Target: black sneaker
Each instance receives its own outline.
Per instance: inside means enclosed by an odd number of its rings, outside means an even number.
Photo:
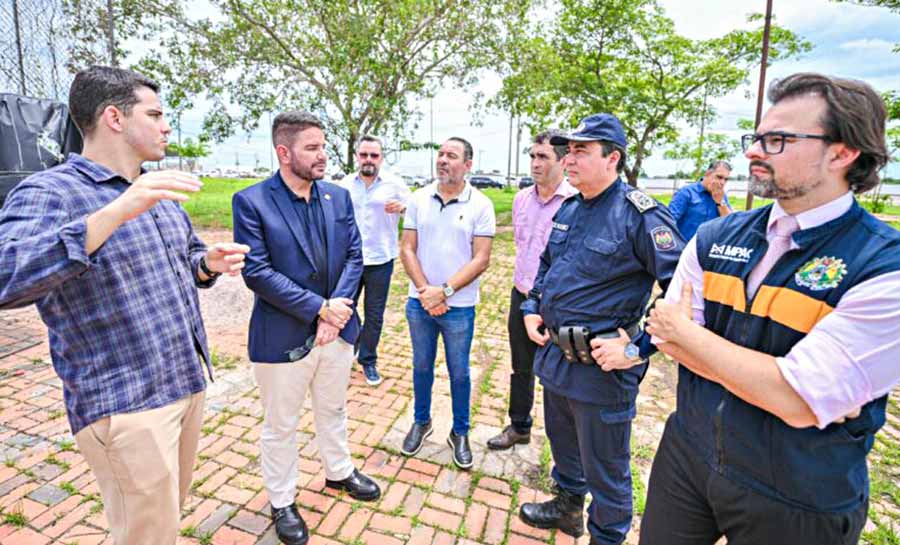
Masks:
[[[431,435],[433,431],[431,422],[424,424],[414,423],[412,427],[405,438],[401,449],[401,453],[406,456],[413,456],[420,451],[424,443],[425,439]]]
[[[382,382],[382,378],[379,373],[375,365],[364,365],[363,369],[366,381],[369,386],[379,386]]]
[[[472,467],[473,463],[473,457],[469,445],[467,435],[456,435],[452,430],[447,441],[452,450],[452,455],[454,463],[461,469],[468,469]]]

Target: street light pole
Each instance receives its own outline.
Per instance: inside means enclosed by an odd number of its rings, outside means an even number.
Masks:
[[[758,95],[754,129],[759,126],[761,121],[763,101],[764,100],[766,72],[768,56],[770,33],[772,14],[772,6],[773,0],[767,0],[767,6],[765,19],[762,52],[758,91]],[[746,203],[746,210],[752,209],[753,197],[748,184]]]

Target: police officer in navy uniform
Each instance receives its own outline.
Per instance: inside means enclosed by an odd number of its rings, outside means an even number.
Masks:
[[[555,464],[552,475],[558,486],[556,496],[548,502],[523,504],[519,516],[525,523],[538,528],[556,528],[575,537],[584,534],[583,507],[585,493],[592,492],[588,523],[592,544],[617,545],[624,541],[632,521],[632,486],[630,468],[630,435],[639,383],[646,370],[647,360],[654,348],[640,326],[655,280],[665,289],[672,276],[684,243],[668,210],[647,195],[623,182],[619,176],[625,162],[626,139],[619,120],[608,113],[588,116],[573,133],[552,138],[551,145],[568,145],[568,153],[563,160],[571,184],[580,192],[565,201],[556,215],[533,289],[522,306],[528,336],[540,346],[535,359],[534,370],[544,386],[545,424]]]

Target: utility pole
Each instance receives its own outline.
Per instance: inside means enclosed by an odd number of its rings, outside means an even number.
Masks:
[[[430,103],[430,132],[429,141],[430,169],[430,173],[429,184],[434,178],[434,132],[433,103],[433,97],[431,97],[429,101]]]
[[[704,85],[704,98],[701,118],[700,133],[698,143],[696,170],[701,171],[703,170],[703,158],[704,138],[705,126],[707,107],[708,85]],[[700,173],[695,171],[694,176],[695,178]]]
[[[17,51],[18,64],[20,81],[20,92],[23,96],[27,94],[24,66],[21,33],[21,29],[19,17],[19,4],[18,0],[13,0],[13,14]]]
[[[270,144],[269,148],[270,170],[272,172],[274,172],[274,163],[273,154],[274,146]],[[269,127],[272,127],[272,112],[268,112],[269,122]]]
[[[761,63],[759,80],[757,105],[754,129],[759,126],[761,120],[763,103],[765,88],[765,83],[769,44],[772,13],[772,0],[767,0],[767,6],[765,20]],[[752,209],[753,197],[748,186],[746,201],[746,210]]]
[[[482,162],[482,157],[484,150],[480,149],[478,153],[478,171],[481,172],[485,172],[483,171]]]
[[[507,173],[507,181],[511,175],[511,168],[512,146],[513,130],[513,126],[514,118],[512,112],[510,115],[509,131],[508,144],[508,150]]]
[[[179,113],[177,117],[177,127],[178,149],[178,154],[179,170],[183,170],[182,157],[183,152],[182,143],[181,120],[181,114]]]
[[[521,120],[519,116],[517,116],[516,124],[517,126],[515,154],[515,172],[516,178],[519,174],[519,166],[521,143]],[[510,184],[512,183],[512,179],[507,178],[507,183]]]

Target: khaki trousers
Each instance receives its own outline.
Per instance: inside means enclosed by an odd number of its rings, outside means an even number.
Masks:
[[[295,362],[274,364],[254,363],[253,367],[264,411],[264,421],[260,439],[261,465],[264,482],[272,506],[279,508],[294,504],[297,488],[299,454],[296,433],[302,414],[307,391],[311,394],[317,445],[327,480],[343,480],[350,476],[354,468],[348,446],[346,402],[353,356],[353,347],[339,338],[324,346],[315,348],[303,359]]]
[[[133,413],[116,414],[99,420],[79,431],[75,438],[81,452],[97,479],[114,543],[118,545],[171,545],[175,543],[179,532],[180,510],[189,490],[202,422],[204,393],[199,392],[160,408]]]

